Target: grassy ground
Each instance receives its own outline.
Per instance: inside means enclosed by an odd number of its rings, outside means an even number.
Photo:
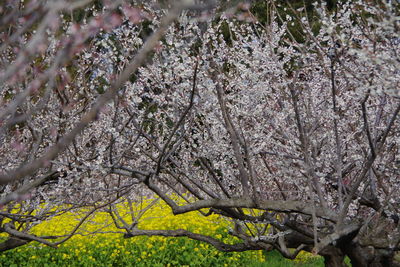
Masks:
[[[266,255],[266,261],[264,262],[254,262],[251,267],[307,267],[320,267],[324,266],[324,261],[322,257],[311,257],[306,260],[305,262],[302,258],[302,260],[291,260],[287,259],[282,256],[276,251],[272,251],[265,253]]]
[[[323,259],[304,252],[300,253],[296,259],[292,261],[284,258],[275,251],[265,253],[261,251],[254,251],[223,253],[218,251],[208,244],[186,238],[146,237],[144,236],[125,239],[116,227],[109,213],[101,211],[94,214],[85,221],[77,234],[56,249],[32,242],[27,245],[0,254],[0,266],[25,267],[34,267],[38,266],[55,267],[67,266],[71,267],[124,266],[147,267],[198,266],[222,266],[226,267],[243,266],[267,267],[292,266],[323,266]],[[136,206],[130,207],[131,203],[121,203],[116,206],[121,217],[131,224],[132,216],[141,211],[141,205],[145,205],[147,201],[154,204],[146,213],[141,215],[141,222],[136,226],[140,229],[165,229],[169,230],[182,229],[213,237],[227,244],[233,244],[242,242],[230,234],[228,229],[233,227],[231,221],[217,215],[205,217],[196,212],[188,213],[175,216],[163,201],[155,202],[151,199],[140,202],[136,210]],[[64,235],[70,232],[86,213],[86,210],[82,210],[66,213],[39,224],[32,229],[32,233],[41,236]],[[105,234],[88,235],[88,233],[102,232]],[[0,242],[8,236],[3,234],[0,238]]]

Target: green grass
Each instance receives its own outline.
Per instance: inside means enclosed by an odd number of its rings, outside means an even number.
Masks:
[[[256,262],[252,263],[251,267],[307,267],[320,267],[324,266],[324,259],[321,257],[309,257],[306,261],[302,260],[290,260],[285,258],[276,251],[275,250],[273,251],[267,252],[265,253],[266,261],[264,262]]]
[[[324,266],[322,257],[315,257],[304,254],[299,256],[300,259],[290,260],[283,258],[278,252],[274,251],[263,253],[264,255],[260,257],[251,252],[229,253],[218,252],[215,248],[202,246],[200,242],[184,238],[159,240],[153,240],[146,237],[136,238],[135,242],[123,242],[126,240],[96,240],[105,245],[105,246],[91,244],[84,246],[62,246],[58,249],[50,248],[35,244],[32,244],[16,250],[3,253],[0,257],[0,266],[27,267],[34,267],[38,266],[55,267],[66,266],[70,267],[121,266],[133,266],[137,267],[144,266],[168,267],[177,266],[207,266],[226,267],[230,266],[271,267],[309,267]]]
[[[304,252],[300,253],[296,259],[292,261],[284,258],[276,251],[266,253],[262,251],[254,251],[223,253],[208,244],[186,238],[149,237],[143,236],[124,239],[122,233],[116,233],[118,230],[107,212],[96,212],[80,227],[79,233],[55,249],[33,242],[21,247],[0,254],[0,266],[27,267],[34,267],[38,266],[55,267],[66,266],[71,267],[124,266],[145,267],[149,266],[160,267],[185,266],[221,266],[225,267],[244,266],[312,266],[323,266],[323,259]],[[241,241],[235,237],[230,235],[228,230],[231,226],[231,222],[217,215],[203,216],[197,212],[188,213],[175,216],[162,200],[154,203],[151,198],[133,206],[133,216],[137,210],[142,210],[141,205],[151,204],[151,208],[141,216],[141,222],[136,226],[140,229],[183,229],[210,236],[228,244],[240,243]],[[68,234],[87,211],[83,209],[78,211],[63,214],[45,222],[40,223],[31,230],[33,234],[40,236],[47,236]],[[127,207],[128,203],[120,203],[116,207],[123,218],[131,219],[132,211]],[[86,235],[97,231],[110,233]],[[3,233],[0,237],[0,242],[8,237]]]

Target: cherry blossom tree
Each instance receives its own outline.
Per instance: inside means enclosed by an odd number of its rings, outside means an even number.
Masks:
[[[34,240],[55,247],[73,236],[85,220],[96,211],[109,205],[131,190],[137,182],[113,188],[108,184],[94,182],[93,177],[102,177],[105,171],[89,164],[97,150],[106,149],[108,142],[92,148],[95,134],[104,139],[104,134],[114,134],[112,118],[109,131],[92,130],[99,126],[101,113],[107,113],[107,103],[117,97],[119,91],[137,69],[148,60],[148,56],[155,49],[171,23],[177,19],[183,10],[193,10],[199,12],[212,8],[215,4],[211,1],[195,3],[191,1],[177,1],[168,6],[159,6],[157,1],[142,3],[130,3],[122,1],[8,1],[0,6],[2,43],[0,48],[1,58],[1,127],[0,134],[2,141],[1,152],[3,156],[1,160],[2,171],[0,179],[2,186],[1,209],[1,232],[9,234],[9,238],[0,244],[0,251],[11,249]],[[35,225],[56,215],[77,210],[83,207],[89,208],[71,233],[61,239],[57,236],[35,236],[29,232]],[[131,49],[118,52],[124,54],[124,59],[119,59],[120,67],[114,72],[111,65],[115,63],[114,51],[108,49],[107,38],[116,28],[120,33],[129,30],[134,37]],[[81,148],[85,148],[84,155],[80,155]]]
[[[382,1],[349,1],[330,8],[322,4],[300,7],[278,1],[265,1],[265,18],[263,23],[250,4],[242,3],[223,6],[209,2],[175,5],[166,16],[164,7],[151,3],[109,3],[95,9],[86,8],[82,20],[74,24],[73,9],[82,10],[81,4],[25,6],[21,14],[10,15],[10,19],[25,18],[28,22],[11,21],[16,25],[2,32],[7,38],[2,47],[2,128],[2,164],[6,169],[0,176],[3,185],[2,216],[20,222],[26,219],[28,227],[20,230],[5,222],[1,229],[17,240],[33,240],[45,243],[50,237],[36,237],[29,234],[29,226],[55,215],[49,210],[67,203],[70,210],[85,206],[93,208],[90,212],[106,208],[126,238],[141,235],[183,236],[210,243],[221,251],[277,250],[285,257],[292,259],[302,250],[322,255],[327,266],[344,266],[344,257],[348,255],[353,266],[395,266],[394,255],[399,249],[399,118],[399,4]],[[233,223],[229,233],[243,241],[236,244],[227,244],[220,240],[184,230],[142,230],[138,225],[139,217],[128,221],[120,216],[114,207],[118,201],[137,201],[142,194],[158,196],[170,206],[175,214],[198,211],[204,215],[219,214]],[[40,207],[45,202],[42,217],[27,215]],[[69,13],[70,22],[56,24],[54,20]],[[38,11],[46,15],[38,16],[42,23],[32,29]],[[22,210],[14,215],[10,212],[16,205]]]

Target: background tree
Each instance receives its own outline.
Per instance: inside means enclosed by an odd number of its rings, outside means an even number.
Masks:
[[[106,207],[127,238],[140,235],[184,236],[209,243],[222,251],[267,250],[277,249],[286,258],[294,258],[302,250],[322,255],[327,266],[343,266],[344,256],[348,256],[354,266],[391,266],[400,241],[398,224],[399,132],[399,45],[398,5],[384,2],[338,2],[334,8],[321,5],[300,7],[268,1],[265,5],[266,19],[261,24],[253,6],[242,3],[232,8],[209,11],[194,9],[182,13],[170,28],[160,28],[165,35],[160,43],[157,29],[163,10],[150,5],[137,8],[125,5],[120,11],[123,15],[115,29],[94,35],[66,68],[54,68],[66,72],[64,76],[49,76],[65,87],[57,90],[36,89],[37,95],[29,96],[25,89],[19,94],[4,95],[4,136],[8,142],[3,142],[4,166],[20,168],[3,173],[0,178],[5,183],[3,200],[4,209],[10,209],[31,178],[37,192],[20,205],[44,198],[44,203],[91,205],[98,209]],[[164,200],[176,214],[197,210],[205,215],[216,213],[232,220],[230,233],[244,241],[236,244],[225,244],[220,240],[183,230],[141,230],[138,217],[128,222],[116,214],[113,202],[138,199],[139,194],[154,194]],[[57,150],[46,151],[39,145],[38,152],[32,153],[36,139],[30,129],[38,130],[44,125],[50,125],[56,129],[45,134]],[[143,50],[136,51],[144,42],[154,44],[145,53],[152,51],[150,63],[139,69],[137,61]],[[21,125],[15,119],[37,106],[44,99],[48,108],[22,121],[36,126]],[[39,186],[40,176],[51,171],[64,174],[53,184]],[[1,76],[12,88],[14,72],[7,70],[18,63],[18,52]],[[37,159],[23,160],[15,155],[35,155]],[[61,114],[54,123],[44,118],[54,118],[54,112]],[[17,179],[26,181],[21,184],[8,182]],[[155,31],[154,41],[147,35]],[[112,9],[101,7],[103,13]],[[64,77],[73,76],[63,84]]]
[[[0,75],[2,104],[0,137],[2,141],[1,152],[1,164],[3,168],[0,179],[2,185],[1,212],[1,231],[10,235],[0,246],[2,251],[14,248],[34,240],[54,247],[69,239],[93,212],[108,205],[131,190],[132,184],[113,189],[91,178],[101,179],[103,172],[87,164],[96,158],[95,154],[102,146],[91,147],[98,142],[93,137],[95,126],[106,103],[115,98],[120,88],[147,59],[169,26],[184,9],[205,10],[213,6],[212,2],[194,4],[190,1],[174,3],[168,12],[160,9],[157,2],[139,3],[95,1],[6,1],[0,8],[2,22],[1,67]],[[59,236],[35,236],[29,232],[35,225],[54,216],[73,210],[81,211],[83,206],[87,212],[73,231],[63,238],[53,242],[48,241]],[[108,43],[113,35],[110,31],[117,27],[120,31],[129,29],[136,39],[130,51],[117,51],[124,54],[126,60],[117,68],[111,65],[118,63],[114,55],[110,58],[104,57],[111,54]],[[83,57],[84,51],[90,48],[96,50],[88,65],[89,58]],[[151,29],[146,26],[149,20],[155,24]],[[114,132],[102,133],[101,129],[95,131],[101,136]],[[83,131],[91,123],[94,128]],[[85,155],[80,155],[83,147]],[[103,68],[95,67],[102,64]]]

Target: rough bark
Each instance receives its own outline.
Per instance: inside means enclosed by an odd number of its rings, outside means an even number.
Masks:
[[[400,266],[398,262],[394,261],[394,252],[386,249],[374,249],[373,247],[361,248],[357,247],[349,251],[348,255],[351,261],[352,267],[396,267]]]
[[[346,265],[344,262],[344,258],[345,256],[340,249],[333,247],[329,247],[325,249],[320,253],[324,258],[324,262],[326,267],[346,267]]]
[[[30,242],[31,241],[26,240],[18,239],[20,238],[11,237],[5,241],[1,243],[0,244],[0,252],[2,252],[13,249],[26,244]]]
[[[376,249],[372,246],[362,247],[355,242],[349,242],[341,248],[343,253],[347,255],[350,259],[351,265],[354,267],[395,267],[400,266],[400,264],[394,260],[395,254],[393,250],[387,249]]]

